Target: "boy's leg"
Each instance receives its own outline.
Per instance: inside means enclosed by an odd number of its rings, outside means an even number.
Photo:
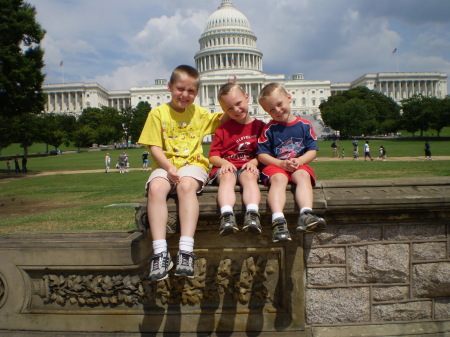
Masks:
[[[283,212],[286,201],[286,188],[289,181],[288,177],[282,173],[276,173],[270,177],[270,186],[267,200],[272,213],[272,242],[286,241],[290,241],[291,239],[290,235],[288,230],[287,223],[284,217]]]
[[[218,201],[219,207],[228,206],[234,207],[236,200],[235,192],[234,190],[236,183],[236,175],[232,172],[228,172],[217,177],[219,183],[218,194]]]
[[[252,232],[260,234],[262,230],[260,222],[259,207],[261,197],[259,188],[258,183],[258,176],[248,171],[243,171],[239,177],[239,181],[243,189],[243,201],[246,206],[246,212],[244,220],[243,230]]]
[[[166,230],[168,218],[167,196],[172,188],[170,184],[166,179],[162,178],[154,178],[148,185],[148,192],[147,209],[151,232],[153,240],[166,240]]]
[[[150,230],[152,235],[154,255],[152,257],[150,265],[150,272],[149,277],[151,281],[161,280],[168,277],[168,272],[173,266],[170,255],[168,252],[166,238],[166,229],[168,217],[167,203],[166,198],[171,189],[170,183],[165,178],[155,178],[148,184],[147,193],[148,191],[147,209],[150,226]]]
[[[193,252],[194,244],[194,237],[199,215],[199,204],[197,196],[197,192],[202,189],[203,183],[189,176],[183,176],[177,186],[177,194],[179,203],[178,210],[178,214],[180,221],[180,229],[181,233],[179,250],[177,256],[177,262],[175,275],[180,276],[185,276],[190,278],[194,278],[194,266],[195,256]]]
[[[295,196],[295,200],[300,209],[306,207],[312,209],[313,203],[313,191],[311,183],[311,178],[308,172],[302,169],[300,169],[292,174],[292,182],[296,185]]]
[[[197,196],[197,192],[201,189],[203,183],[191,177],[186,176],[181,178],[180,182],[177,185],[177,193],[179,204],[178,211],[178,215],[180,220],[180,224],[181,236],[194,237],[199,215],[199,204]]]
[[[300,215],[298,219],[298,223],[297,232],[309,232],[320,231],[325,229],[326,224],[324,219],[320,217],[313,213],[312,209],[313,205],[313,188],[310,174],[306,170],[300,169],[292,174],[292,180],[296,185],[295,198],[296,202],[300,209]]]
[[[272,213],[282,213],[286,202],[286,188],[289,181],[287,176],[281,173],[277,173],[270,177],[270,186],[267,199],[270,208]]]
[[[222,175],[220,175],[216,178],[219,184],[218,193],[218,203],[221,213],[220,220],[219,235],[225,235],[235,233],[239,230],[237,226],[233,210],[236,200],[235,190],[234,190],[236,183],[236,176],[234,172],[227,172]]]

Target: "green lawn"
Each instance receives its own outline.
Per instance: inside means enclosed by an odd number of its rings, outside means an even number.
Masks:
[[[134,170],[126,174],[118,174],[114,168],[110,174],[102,173],[55,174],[38,176],[32,173],[51,171],[104,169],[104,151],[65,154],[46,157],[30,158],[28,165],[30,174],[7,174],[5,161],[1,161],[0,184],[0,235],[15,231],[80,230],[93,230],[134,229],[134,208],[129,206],[107,207],[112,204],[133,203],[144,201],[144,188],[149,172]],[[389,157],[423,156],[423,141],[369,140],[374,158],[378,156],[378,149],[381,144],[387,148],[388,161],[351,161],[351,141],[341,141],[341,147],[348,148],[346,160],[321,160],[321,158],[330,157],[332,153],[329,140],[319,142],[320,149],[317,161],[311,163],[319,180],[354,179],[370,179],[404,177],[431,177],[450,176],[450,160],[437,160],[389,161]],[[434,156],[450,156],[450,141],[432,141],[431,145]],[[127,150],[130,156],[131,168],[141,168],[141,155],[144,148]],[[114,165],[121,150],[109,151]],[[360,140],[361,154],[363,142]],[[205,153],[210,148],[206,144]]]

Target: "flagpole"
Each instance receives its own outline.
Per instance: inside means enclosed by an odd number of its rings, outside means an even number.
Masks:
[[[399,67],[398,56],[398,52],[396,52],[396,61],[397,69],[397,73],[399,73]]]
[[[399,69],[398,56],[398,49],[396,48],[391,52],[394,54],[396,54],[396,67],[397,73],[399,73]]]

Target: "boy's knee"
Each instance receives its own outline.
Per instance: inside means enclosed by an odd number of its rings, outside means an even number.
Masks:
[[[162,195],[165,199],[170,190],[170,186],[169,182],[164,179],[153,179],[148,185],[147,189],[149,198],[150,197],[158,197],[158,196],[162,197]]]
[[[193,178],[189,177],[183,177],[177,185],[177,194],[182,193],[182,194],[189,193],[196,193],[200,188],[200,182]]]

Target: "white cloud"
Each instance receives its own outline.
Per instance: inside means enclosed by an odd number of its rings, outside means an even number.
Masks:
[[[398,56],[401,71],[438,71],[450,73],[450,22],[443,13],[450,5],[449,0],[434,0],[441,8],[420,0],[349,0],[343,1],[325,0],[265,0],[235,0],[232,4],[249,19],[252,28],[258,39],[257,46],[263,53],[264,71],[269,74],[284,74],[288,76],[294,73],[303,72],[306,78],[312,80],[350,81],[368,72],[396,71],[396,56]],[[194,56],[199,48],[198,40],[202,34],[207,19],[220,5],[220,0],[197,0],[189,2],[178,0],[165,1],[155,0],[131,0],[126,2],[119,0],[67,0],[63,1],[45,0],[29,0],[38,9],[38,18],[48,33],[44,44],[47,77],[46,82],[51,83],[61,77],[59,63],[63,58],[66,81],[96,81],[108,89],[128,89],[133,86],[152,85],[155,78],[167,78],[174,67],[181,63],[194,64]],[[391,55],[393,48],[398,48],[398,55]]]

